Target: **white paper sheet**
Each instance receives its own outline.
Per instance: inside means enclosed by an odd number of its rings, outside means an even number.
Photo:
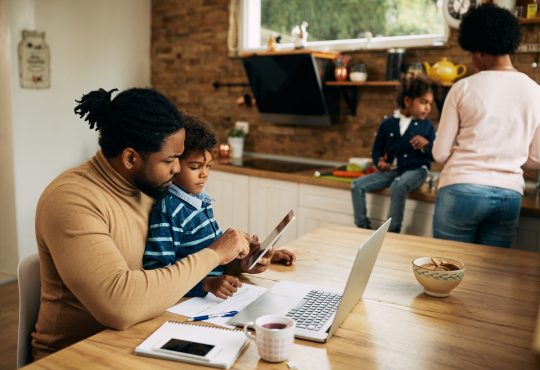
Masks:
[[[261,287],[249,284],[243,283],[241,288],[231,297],[224,299],[219,298],[210,292],[206,297],[195,297],[187,300],[168,309],[169,312],[190,317],[223,313],[231,311],[239,311],[255,300],[268,289]],[[225,323],[230,317],[218,317],[212,318],[204,321],[229,328],[235,327]]]

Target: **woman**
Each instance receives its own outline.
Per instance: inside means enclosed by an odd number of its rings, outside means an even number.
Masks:
[[[524,184],[521,165],[540,169],[540,88],[537,83],[513,67],[510,56],[518,47],[521,36],[517,20],[509,11],[492,4],[485,4],[471,10],[464,16],[460,25],[458,41],[462,48],[471,53],[473,63],[479,72],[454,84],[446,99],[433,149],[433,155],[436,161],[445,164],[441,173],[434,217],[434,237],[510,248],[517,230]]]

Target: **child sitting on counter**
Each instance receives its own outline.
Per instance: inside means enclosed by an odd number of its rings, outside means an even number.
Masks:
[[[153,269],[167,266],[210,245],[223,234],[214,217],[212,205],[213,199],[203,191],[212,163],[212,151],[217,142],[215,135],[207,126],[195,120],[187,120],[185,128],[185,136],[184,151],[180,157],[181,170],[175,177],[165,196],[154,205],[150,217],[149,233],[143,258],[143,265],[145,269]],[[211,273],[185,295],[188,296],[204,296],[209,292],[224,299],[234,294],[242,284],[236,276],[226,275],[224,266],[217,266]],[[288,266],[294,264],[296,256],[290,251],[285,249],[276,250],[271,262],[278,262]]]
[[[372,160],[378,171],[374,173],[355,179],[352,183],[351,187],[355,225],[361,228],[371,228],[370,221],[367,215],[365,193],[390,187],[391,195],[391,203],[388,216],[392,218],[389,231],[399,233],[401,229],[406,197],[408,193],[418,188],[425,180],[429,173],[432,156],[431,152],[435,134],[433,123],[427,117],[431,109],[434,97],[433,82],[423,75],[408,76],[402,80],[397,99],[399,110],[396,110],[394,116],[384,119],[379,128],[372,149]]]

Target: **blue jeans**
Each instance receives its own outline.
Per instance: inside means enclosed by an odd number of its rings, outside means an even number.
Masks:
[[[403,217],[406,197],[407,193],[416,189],[424,182],[428,174],[428,170],[425,166],[417,169],[406,171],[399,176],[397,170],[381,171],[355,179],[352,183],[351,187],[353,206],[355,224],[359,227],[366,228],[370,228],[370,221],[367,215],[365,193],[390,187],[391,195],[391,202],[388,217],[392,218],[388,231],[400,233]]]
[[[514,240],[517,230],[521,205],[521,195],[515,191],[498,187],[472,184],[455,184],[442,188],[438,191],[433,222],[433,236],[437,238],[509,248]]]

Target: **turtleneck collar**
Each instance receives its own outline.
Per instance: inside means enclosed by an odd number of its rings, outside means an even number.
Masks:
[[[95,170],[104,180],[113,189],[124,195],[133,196],[138,195],[141,191],[137,188],[126,179],[117,171],[114,168],[109,161],[100,149],[96,154],[90,161],[91,165]]]

